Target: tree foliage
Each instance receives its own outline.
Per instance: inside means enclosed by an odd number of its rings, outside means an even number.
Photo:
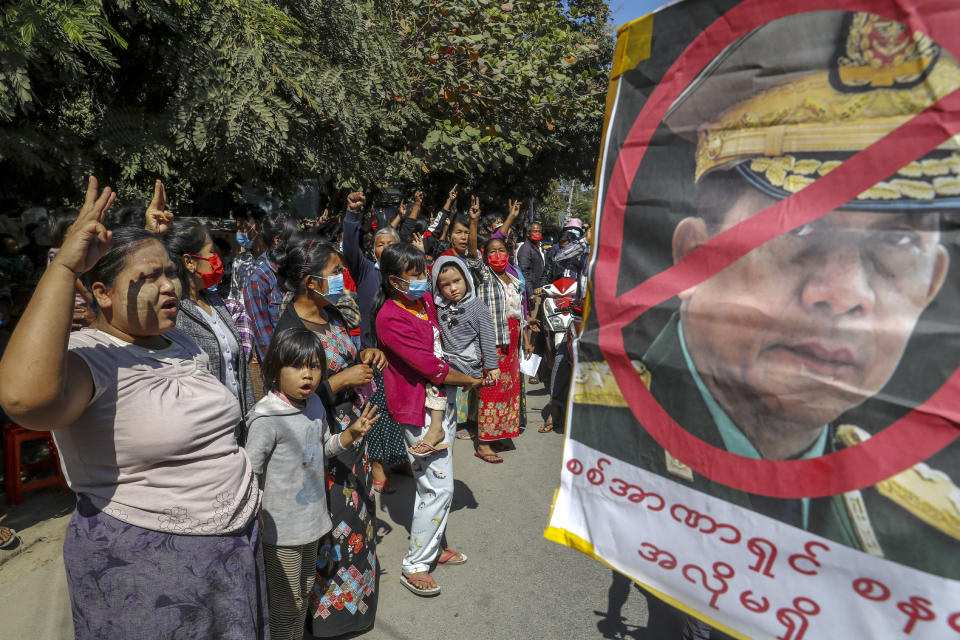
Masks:
[[[270,186],[282,192],[307,177],[318,177],[332,189],[381,188],[385,184],[445,189],[452,182],[516,190],[516,196],[542,192],[552,177],[589,177],[597,154],[611,41],[605,2],[529,2],[390,0],[11,0],[0,7],[0,193],[25,202],[74,198],[83,175],[91,171],[131,196],[161,177],[181,202],[206,191],[236,190],[240,184]]]

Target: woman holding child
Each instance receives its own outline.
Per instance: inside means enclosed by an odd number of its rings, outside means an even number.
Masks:
[[[429,571],[432,563],[459,564],[466,562],[466,555],[444,547],[442,541],[453,494],[453,465],[451,444],[455,428],[455,400],[449,389],[456,386],[472,388],[483,384],[481,379],[458,371],[441,358],[440,329],[432,296],[428,292],[425,256],[420,250],[406,243],[396,243],[385,249],[380,258],[382,282],[372,310],[378,341],[389,363],[384,375],[388,406],[395,419],[404,426],[404,439],[414,449],[429,435],[430,419],[427,409],[427,385],[447,386],[446,403],[442,423],[442,440],[434,445],[435,451],[422,456],[410,454],[416,485],[408,553],[402,561],[401,582],[414,593],[423,596],[438,595],[440,590]]]
[[[376,521],[371,463],[365,437],[359,445],[329,461],[327,485],[333,530],[320,540],[315,583],[309,597],[308,618],[313,637],[332,637],[369,628],[374,622],[377,605],[379,575],[377,571],[375,530]],[[335,305],[343,291],[343,265],[340,253],[318,236],[313,235],[288,248],[286,257],[278,267],[278,283],[296,296],[283,312],[275,331],[304,327],[315,333],[323,344],[326,372],[317,392],[328,412],[331,434],[348,430],[353,423],[361,418],[363,408],[375,391],[374,368],[383,369],[388,361],[379,349],[357,350]]]

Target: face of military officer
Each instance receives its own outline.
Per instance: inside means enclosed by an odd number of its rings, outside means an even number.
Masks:
[[[729,267],[681,294],[681,318],[686,344],[697,369],[719,403],[765,459],[782,459],[799,455],[809,448],[827,423],[880,390],[894,372],[919,317],[944,283],[949,257],[940,240],[939,213],[897,213],[837,210],[755,249]],[[676,228],[673,240],[674,262],[679,262],[712,236],[775,204],[773,199],[747,187],[711,225],[702,218],[686,218]]]

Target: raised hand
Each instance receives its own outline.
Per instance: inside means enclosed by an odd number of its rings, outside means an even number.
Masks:
[[[471,198],[471,203],[469,211],[470,221],[479,220],[481,213],[480,205],[478,196],[472,195]]]
[[[420,250],[420,251],[425,253],[425,249],[423,239],[423,234],[417,233],[412,233],[411,244]]]
[[[174,218],[174,214],[166,209],[167,200],[164,185],[160,180],[156,180],[153,198],[147,208],[145,215],[145,228],[153,233],[162,234],[167,231]]]
[[[352,192],[347,197],[347,209],[352,212],[362,211],[366,201],[365,195],[361,192]]]
[[[453,205],[458,197],[458,184],[455,184],[451,189],[448,194],[448,198],[444,207],[445,209],[450,210]]]
[[[520,200],[512,200],[508,199],[508,213],[509,217],[514,218],[518,216],[520,212],[521,206]]]
[[[380,417],[377,406],[371,402],[366,404],[359,417],[352,423],[348,429],[354,437],[355,440],[360,438],[367,434]]]
[[[413,198],[416,205],[421,205],[424,197],[423,191],[418,189],[414,194]]]
[[[112,247],[112,233],[104,227],[103,222],[106,213],[115,200],[117,195],[107,186],[100,193],[98,182],[94,176],[89,176],[84,203],[75,221],[68,229],[61,248],[54,261],[71,270],[78,276],[87,271]]]
[[[402,199],[399,204],[398,207],[399,212],[401,217],[406,217],[407,209],[407,205],[406,201]]]

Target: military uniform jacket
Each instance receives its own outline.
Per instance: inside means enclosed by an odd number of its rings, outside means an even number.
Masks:
[[[960,556],[955,522],[948,521],[960,512],[957,505],[920,492],[909,495],[916,482],[887,489],[886,493],[899,493],[896,500],[881,493],[881,487],[890,481],[855,492],[810,500],[808,530],[825,538],[934,574],[955,579],[960,578]],[[627,438],[609,433],[588,445],[596,446],[617,457],[685,485],[742,507],[776,517],[777,504],[791,501],[765,498],[723,485],[691,470],[665,451],[631,416],[628,420],[623,413],[629,409],[595,405],[578,405],[577,410],[588,410],[592,425],[615,425],[632,424],[636,432]],[[657,402],[686,430],[713,446],[725,449],[720,433],[686,365],[679,337],[679,316],[675,315],[642,358],[646,371],[640,370]],[[827,453],[839,450],[869,436],[868,431],[847,425],[830,424],[828,428]],[[922,464],[894,477],[920,473],[935,475],[939,483],[947,482],[956,494],[956,488],[946,475],[932,470]],[[868,517],[856,519],[852,515],[862,507]],[[616,449],[605,445],[611,435],[618,441]]]

